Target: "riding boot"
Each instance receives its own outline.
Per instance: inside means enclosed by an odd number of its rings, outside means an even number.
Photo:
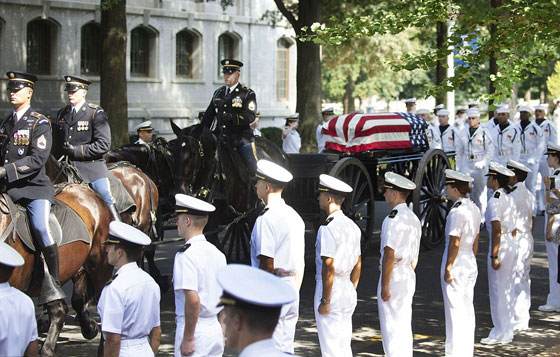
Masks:
[[[115,204],[114,204],[110,206],[109,207],[114,220],[120,222],[122,221],[119,213],[117,209]]]
[[[57,244],[53,244],[42,248],[44,259],[47,269],[45,272],[39,299],[39,304],[44,304],[56,300],[63,299],[65,295],[60,285],[59,261],[58,248]]]

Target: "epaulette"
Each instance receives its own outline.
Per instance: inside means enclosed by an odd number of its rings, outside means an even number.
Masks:
[[[396,216],[398,212],[399,211],[395,209],[391,211],[388,217],[391,218],[397,217]]]
[[[88,102],[88,105],[89,107],[95,109],[97,109],[101,106],[91,103]]]
[[[261,216],[269,210],[268,206],[267,208],[266,206],[259,214],[259,216]]]
[[[333,217],[328,217],[322,225],[326,226],[327,225],[331,222],[333,221]]]
[[[118,275],[119,274],[115,274],[111,277],[112,278],[105,283],[106,286],[111,284],[116,278]]]
[[[511,188],[511,192],[515,191],[518,187],[519,186],[515,186]]]
[[[30,115],[31,116],[38,119],[43,119],[43,118],[48,120],[45,116],[37,112],[31,112]]]
[[[457,201],[453,206],[452,208],[456,208],[460,206],[462,203],[461,201]]]
[[[35,120],[33,124],[33,129],[39,124],[49,124],[49,127],[51,123],[50,122],[45,116],[37,112],[31,112],[30,115],[31,117],[35,118]]]
[[[185,244],[181,246],[178,250],[178,252],[184,252],[192,245],[189,243],[185,243]]]
[[[495,198],[499,198],[500,196],[500,192],[495,192],[494,196]]]

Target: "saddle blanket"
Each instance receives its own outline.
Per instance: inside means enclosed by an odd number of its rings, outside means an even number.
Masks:
[[[427,148],[426,130],[429,125],[417,115],[409,113],[396,112],[394,113],[348,114],[338,116],[323,124],[322,131],[326,139],[325,148],[341,152],[355,153],[372,150],[399,149],[406,149],[410,148],[419,149]]]
[[[108,167],[110,173],[108,177],[110,185],[111,194],[113,197],[117,210],[121,213],[128,211],[129,209],[136,210],[136,204],[132,196],[128,191],[121,181],[111,173],[111,171],[121,165],[125,164],[120,162],[115,164]]]
[[[51,217],[49,217],[49,224],[52,237],[59,246],[65,245],[77,241],[82,241],[88,245],[91,240],[91,236],[85,224],[75,211],[63,202],[55,198],[55,203],[51,207]],[[16,232],[23,242],[30,250],[35,251],[35,244],[30,231],[29,226],[27,213],[25,208],[19,205],[15,204],[7,194],[2,194],[8,205],[13,224]],[[11,234],[12,239],[16,239]]]

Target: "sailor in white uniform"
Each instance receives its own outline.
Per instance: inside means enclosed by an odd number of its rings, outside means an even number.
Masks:
[[[509,120],[510,109],[504,106],[499,108],[496,110],[498,121],[498,125],[493,128],[490,132],[492,135],[492,141],[495,147],[493,160],[503,166],[507,165],[507,161],[511,159],[519,161],[521,149],[520,132]]]
[[[276,357],[293,356],[279,350],[275,345],[272,335],[278,322],[282,307],[296,300],[298,294],[280,278],[262,270],[244,265],[232,264],[221,270],[218,276],[218,282],[224,291],[219,304],[224,307],[223,314],[223,320],[226,342],[226,346],[234,349],[242,357]]]
[[[135,228],[122,222],[112,221],[109,225],[109,234],[105,243],[108,263],[114,267],[115,272],[111,281],[104,287],[97,307],[101,322],[101,329],[105,340],[104,347],[104,356],[139,357],[154,356],[158,351],[161,337],[160,316],[160,288],[151,276],[138,267],[136,262],[142,254],[143,247],[151,244],[151,240],[146,234]]]
[[[543,132],[540,126],[534,121],[529,120],[532,112],[531,108],[524,106],[520,106],[518,110],[520,114],[520,122],[516,125],[520,133],[521,150],[519,162],[526,166],[530,170],[525,183],[532,195],[534,200],[536,196],[536,189],[538,169],[540,160],[543,156],[546,148],[546,143],[543,136]]]
[[[38,335],[34,304],[30,297],[16,288],[10,286],[8,281],[16,267],[20,267],[24,265],[24,259],[17,251],[4,242],[0,242],[0,356],[38,356]]]
[[[560,283],[558,280],[559,269],[558,271],[558,255],[559,245],[551,240],[560,227],[560,214],[549,215],[547,211],[545,218],[545,244],[547,252],[549,277],[549,291],[545,304],[538,307],[538,311],[549,312],[560,312]],[[553,143],[548,143],[547,160],[553,172],[549,178],[545,178],[546,199],[547,205],[551,202],[560,198],[560,193],[558,190],[560,187],[560,145]]]
[[[137,141],[135,141],[135,144],[140,144],[147,145],[151,144],[153,136],[153,129],[151,125],[151,121],[146,121],[137,125],[135,128],[139,137]]]
[[[175,194],[178,233],[186,242],[175,255],[173,270],[173,279],[175,295],[176,330],[175,341],[175,357],[187,356],[208,356],[215,357],[222,356],[224,349],[222,329],[217,315],[223,308],[217,306],[221,295],[221,290],[217,281],[218,272],[226,266],[226,257],[214,245],[206,240],[203,231],[208,221],[208,215],[215,210],[214,206],[202,200],[182,194]]]
[[[454,203],[447,217],[446,226],[446,244],[441,265],[441,284],[444,302],[446,330],[446,345],[445,352],[446,356],[473,356],[474,352],[475,324],[475,313],[473,303],[474,289],[478,273],[476,258],[478,245],[481,216],[479,209],[467,196],[470,190],[469,185],[474,179],[468,175],[448,169],[445,173],[446,177],[446,192],[448,199]]]
[[[517,247],[514,237],[515,233],[517,212],[513,200],[509,194],[511,191],[509,182],[514,173],[505,167],[495,162],[491,162],[488,175],[488,187],[495,191],[488,203],[486,214],[486,225],[489,236],[488,271],[488,276],[491,316],[494,327],[491,330],[488,337],[481,339],[481,344],[506,344],[512,342],[514,330],[513,319],[515,267],[517,262]]]
[[[302,282],[305,262],[304,258],[305,250],[305,225],[299,214],[282,199],[282,192],[284,188],[293,178],[292,174],[282,167],[270,161],[260,159],[257,163],[256,182],[257,197],[265,202],[266,207],[257,218],[251,234],[251,265],[277,275],[297,293],[297,298],[291,303],[283,306],[279,321],[273,336],[276,346],[284,352],[294,353],[294,346],[295,331],[299,313],[299,291]]]
[[[439,124],[438,129],[441,140],[442,146],[442,150],[447,153],[456,151],[456,141],[458,134],[455,128],[451,125],[449,125],[449,111],[446,109],[440,109],[437,113]]]
[[[524,330],[528,329],[530,317],[529,311],[531,306],[531,293],[530,289],[531,281],[530,277],[531,263],[533,255],[533,233],[535,218],[535,201],[534,196],[525,185],[525,181],[531,173],[531,169],[519,162],[509,160],[507,168],[515,173],[510,182],[512,186],[512,191],[510,195],[514,202],[517,210],[516,227],[516,239],[518,254],[515,270],[515,283],[514,290],[515,294],[514,307],[514,330]]]
[[[301,138],[297,130],[299,126],[299,113],[294,113],[296,114],[291,115],[286,118],[286,124],[282,133],[282,149],[287,153],[299,153],[301,148]]]
[[[458,106],[456,109],[456,114],[455,119],[453,124],[458,132],[462,131],[466,126],[467,128],[467,117],[466,113],[468,109],[466,106]]]
[[[392,209],[390,213],[384,220],[382,225],[380,250],[381,254],[380,263],[380,276],[377,291],[378,310],[384,351],[387,357],[411,357],[413,353],[413,338],[411,325],[412,315],[412,301],[415,290],[416,280],[415,270],[419,253],[421,234],[421,224],[418,218],[409,208],[406,202],[407,196],[417,187],[414,183],[402,176],[392,172],[386,172],[384,185],[385,189],[384,197],[386,202]]]
[[[441,142],[441,138],[436,128],[431,124],[432,118],[431,112],[427,109],[420,108],[416,112],[416,114],[423,118],[426,122],[428,124],[428,128],[426,130],[426,134],[428,142],[429,148],[442,149]]]
[[[404,102],[406,106],[406,112],[408,113],[415,114],[416,112],[416,98],[407,98],[409,99],[405,99]]]
[[[546,112],[547,108],[546,105],[540,104],[534,107],[535,111],[535,123],[541,127],[544,136],[545,146],[551,143],[556,145],[558,139],[557,130],[554,124],[546,118]],[[540,159],[538,172],[540,177],[541,188],[537,195],[538,203],[538,211],[544,211],[545,207],[545,189],[542,181],[544,177],[551,175],[551,169],[547,161],[547,155],[543,155]]]
[[[458,170],[470,176],[475,180],[472,183],[472,193],[470,196],[479,209],[482,216],[482,222],[484,222],[484,215],[487,203],[487,198],[486,175],[488,171],[488,167],[493,156],[494,148],[491,135],[487,128],[480,125],[480,111],[476,108],[470,108],[467,112],[467,120],[468,126],[459,133],[457,142],[457,154],[456,158]]]
[[[322,118],[322,122],[317,126],[316,131],[316,137],[318,148],[318,153],[320,153],[325,149],[326,139],[322,132],[323,125],[327,123],[335,116],[333,107],[329,107],[321,111]]]
[[[352,335],[352,316],[357,303],[357,295],[356,291],[361,271],[361,254],[360,250],[361,230],[354,222],[343,213],[341,206],[347,194],[352,193],[352,187],[337,178],[324,174],[319,177],[319,208],[328,214],[325,222],[318,230],[316,246],[316,285],[314,303],[314,309],[322,357],[352,357],[351,343]]]

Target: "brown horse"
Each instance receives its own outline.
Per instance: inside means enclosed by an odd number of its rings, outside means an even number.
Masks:
[[[88,339],[94,338],[98,332],[97,323],[88,316],[87,303],[91,298],[98,298],[106,281],[110,279],[112,272],[112,267],[108,265],[105,251],[102,245],[107,236],[111,213],[101,197],[85,185],[71,184],[62,189],[56,196],[58,200],[62,201],[77,213],[87,228],[91,239],[89,245],[81,241],[76,241],[59,247],[61,285],[72,279],[73,283],[72,306],[76,312],[83,336]],[[22,267],[16,268],[10,279],[10,284],[32,296],[38,296],[43,275],[35,273],[43,269],[35,269],[41,267],[38,248],[35,252],[30,251],[24,244],[12,228],[12,232],[7,236],[6,243],[10,245],[24,257],[25,263]],[[64,300],[57,300],[47,304],[47,308],[50,324],[47,337],[42,347],[41,354],[45,356],[54,356],[55,348],[68,308]],[[4,232],[9,228],[11,217],[3,196],[0,200],[0,232]]]

